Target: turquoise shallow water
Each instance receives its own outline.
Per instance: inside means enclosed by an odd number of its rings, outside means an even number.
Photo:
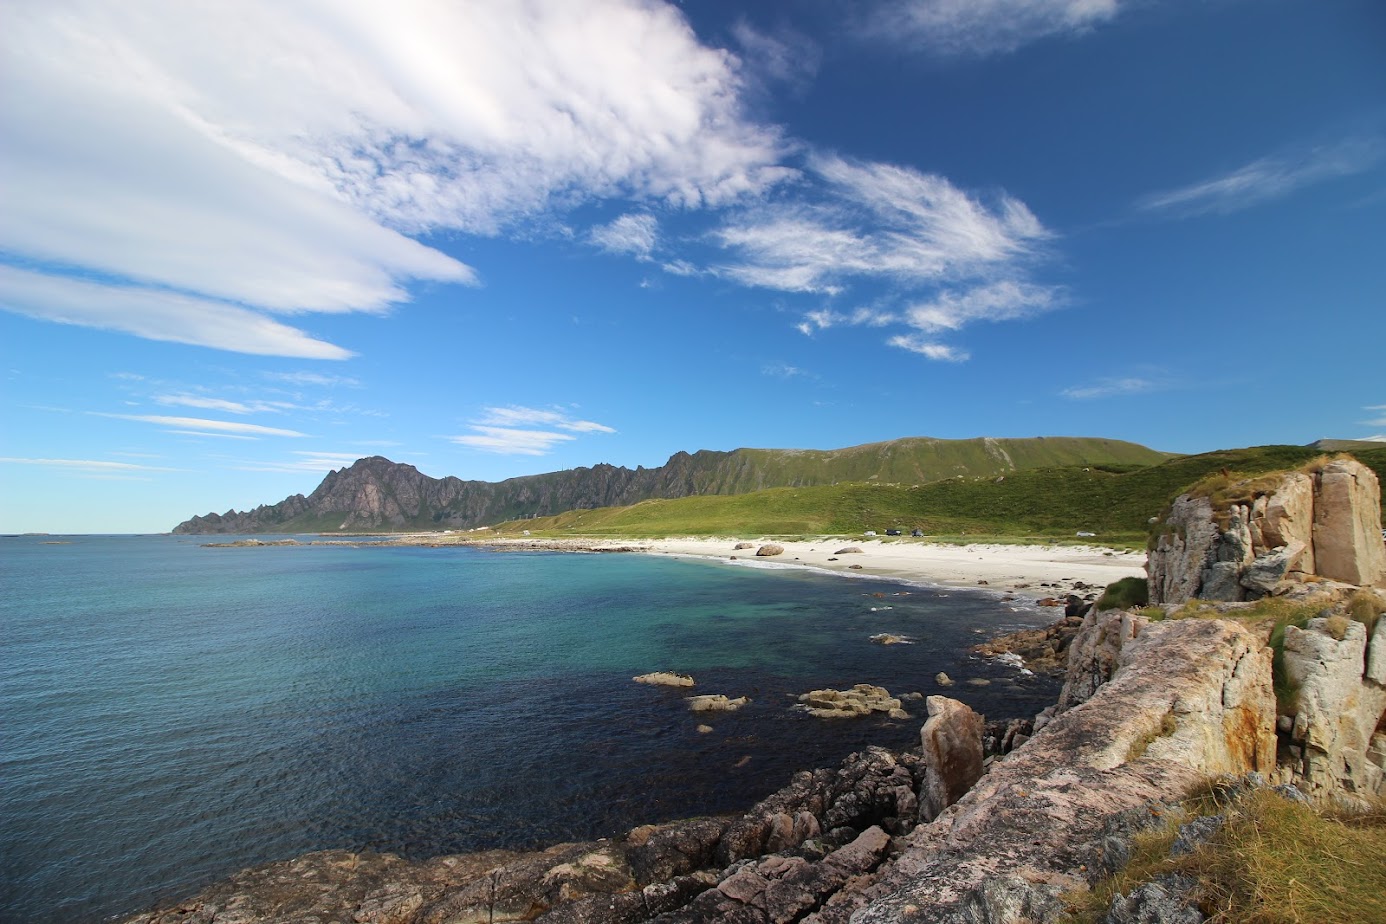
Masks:
[[[0,538],[0,776],[0,920],[32,923],[97,921],[182,895],[245,866],[328,847],[388,850],[416,856],[611,835],[639,823],[746,808],[801,769],[833,763],[869,742],[898,747],[917,742],[917,722],[816,720],[792,709],[796,692],[859,682],[930,692],[935,672],[992,678],[993,685],[954,694],[994,717],[1031,714],[1054,696],[1053,684],[965,655],[979,635],[1044,620],[981,594],[652,556],[489,552],[470,549],[303,547],[204,549],[196,537]],[[700,691],[753,697],[739,714],[694,717],[675,691],[633,684],[630,676],[659,668],[693,673]],[[910,635],[918,645],[882,647],[868,641],[878,631]]]

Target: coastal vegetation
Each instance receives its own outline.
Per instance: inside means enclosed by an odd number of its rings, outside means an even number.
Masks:
[[[1071,437],[1040,437],[1019,439],[958,439],[906,438],[833,450],[747,449],[674,453],[662,467],[633,469],[605,464],[491,482],[429,477],[412,466],[373,456],[328,474],[310,496],[298,495],[248,511],[195,516],[173,528],[179,534],[457,529],[592,508],[628,505],[651,499],[743,494],[769,488],[846,484],[921,484],[957,477],[999,477],[1030,468],[1085,465],[1146,466],[1166,460],[1168,454],[1120,440]]]
[[[1037,541],[1075,540],[1082,533],[1094,533],[1100,544],[1144,549],[1149,535],[1150,518],[1168,504],[1170,498],[1205,478],[1247,477],[1301,466],[1323,455],[1316,446],[1263,446],[1173,458],[1153,465],[1099,464],[1035,468],[996,476],[958,476],[928,483],[863,482],[772,489],[732,496],[704,496],[651,500],[630,506],[570,511],[558,515],[508,523],[499,527],[502,534],[530,530],[532,534],[649,537],[676,535],[858,535],[867,530],[899,529],[906,536],[916,528],[932,541],[1032,540]],[[1386,475],[1386,448],[1358,451],[1355,456],[1380,476]]]
[[[1316,924],[1320,922],[1376,922],[1386,920],[1386,866],[1379,861],[1386,853],[1386,805],[1378,804],[1363,812],[1322,812],[1270,790],[1256,790],[1232,802],[1211,789],[1188,798],[1163,826],[1132,838],[1131,859],[1125,869],[1088,891],[1070,894],[1075,924],[1102,920],[1114,898],[1162,876],[1184,876],[1196,883],[1192,891],[1212,921],[1252,924]],[[1212,836],[1189,852],[1175,855],[1171,851],[1189,817],[1221,820]]]

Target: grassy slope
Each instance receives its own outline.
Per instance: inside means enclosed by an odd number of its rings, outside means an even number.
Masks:
[[[1269,446],[1223,451],[1178,458],[1153,466],[1071,466],[1017,471],[1002,478],[964,478],[914,486],[854,483],[802,488],[781,488],[734,496],[705,496],[643,502],[629,507],[581,511],[505,525],[502,530],[602,536],[856,534],[868,529],[919,528],[931,536],[985,535],[1006,538],[1071,538],[1080,530],[1096,532],[1104,542],[1144,544],[1149,518],[1158,514],[1172,497],[1205,475],[1223,468],[1248,475],[1297,466],[1321,454],[1308,446]],[[1386,448],[1356,455],[1386,479]]]

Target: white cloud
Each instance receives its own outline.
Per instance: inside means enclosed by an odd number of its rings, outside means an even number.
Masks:
[[[112,461],[33,458],[0,457],[0,463],[33,465],[85,471],[97,473],[108,472],[117,472],[156,471],[163,472],[178,471],[175,469]]]
[[[1123,6],[1130,6],[1128,0],[957,0],[886,0],[875,9],[867,27],[869,33],[912,45],[921,45],[936,53],[951,55],[983,55],[1011,52],[1026,44],[1052,36],[1082,34],[1114,18]]]
[[[302,472],[325,473],[351,465],[363,457],[360,453],[299,451],[290,453],[297,458],[275,462],[249,462],[234,466],[239,470],[246,471],[292,473]]]
[[[1051,236],[1023,203],[1003,194],[989,203],[963,192],[942,177],[888,164],[851,162],[838,157],[811,157],[811,173],[821,184],[826,197],[820,205],[774,204],[740,213],[714,233],[714,239],[741,259],[718,268],[720,273],[748,285],[798,292],[836,294],[853,278],[869,278],[916,286],[985,274],[1035,257],[1040,243]]]
[[[253,407],[244,403],[222,399],[191,395],[158,395],[153,398],[156,403],[167,406],[181,406],[239,414],[247,414],[266,409],[262,404]]]
[[[1245,209],[1263,202],[1283,197],[1304,186],[1366,171],[1380,161],[1386,153],[1386,146],[1379,140],[1350,139],[1334,145],[1316,147],[1297,153],[1287,153],[1258,159],[1224,175],[1176,189],[1149,195],[1138,201],[1137,206],[1144,211],[1172,213],[1183,216],[1211,213],[1227,214]]]
[[[619,217],[610,223],[592,229],[590,237],[597,246],[610,253],[631,255],[642,261],[649,261],[658,241],[658,223],[655,217],[648,213],[630,213]]]
[[[475,283],[473,269],[405,235],[443,229],[493,235],[528,217],[601,196],[644,198],[679,207],[718,206],[761,191],[795,172],[778,165],[782,142],[778,131],[744,116],[736,58],[701,44],[676,7],[651,0],[542,0],[518,5],[510,0],[401,0],[388,6],[366,0],[310,5],[257,0],[202,4],[147,0],[108,4],[53,0],[8,8],[0,41],[6,91],[0,99],[0,163],[8,181],[0,252],[48,277],[78,269],[103,297],[61,311],[26,288],[4,306],[22,313],[161,339],[273,355],[340,359],[347,352],[257,316],[258,312],[383,311],[406,300],[412,281]],[[178,318],[155,295],[182,299]],[[232,331],[255,322],[263,327],[254,337]]]
[[[147,287],[103,284],[28,271],[0,264],[0,308],[43,320],[124,332],[147,338],[254,354],[319,359],[345,359],[355,354],[251,310],[230,304]]]
[[[1136,377],[1111,377],[1101,379],[1090,385],[1069,387],[1059,393],[1071,399],[1084,400],[1145,393],[1162,389],[1161,383],[1146,378]]]
[[[548,454],[556,444],[575,439],[572,435],[558,432],[473,425],[474,434],[453,436],[448,438],[453,443],[482,451],[500,454],[538,456]]]
[[[173,432],[192,432],[199,435],[208,434],[223,434],[263,436],[302,437],[307,435],[293,430],[269,427],[241,422],[172,416],[101,413],[95,415],[105,417],[149,423],[169,428],[179,428]]]
[[[299,386],[343,387],[361,387],[361,382],[357,379],[349,376],[329,375],[304,371],[283,373],[269,372],[263,373],[264,377],[271,380]]]
[[[970,358],[970,353],[936,341],[929,340],[918,335],[897,335],[892,337],[887,341],[889,345],[920,354],[931,360],[951,362],[963,362]]]
[[[987,321],[994,322],[1024,318],[1055,308],[1060,299],[1057,291],[1051,288],[1012,281],[1002,281],[960,292],[949,291],[942,293],[930,301],[910,306],[904,313],[905,323],[927,334],[957,330],[974,321]]]
[[[446,437],[453,443],[478,450],[500,454],[529,455],[545,455],[557,445],[575,439],[572,434],[599,433],[615,433],[615,429],[597,422],[575,419],[560,409],[542,409],[519,406],[485,407],[481,416],[468,424],[473,433]],[[533,427],[552,427],[556,430],[540,430]]]

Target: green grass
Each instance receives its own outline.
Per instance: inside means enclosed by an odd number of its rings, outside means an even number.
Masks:
[[[1322,813],[1262,789],[1230,806],[1199,806],[1200,799],[1189,800],[1191,810],[1210,813],[1226,809],[1227,821],[1211,839],[1187,856],[1171,858],[1168,851],[1178,832],[1174,824],[1134,837],[1129,866],[1086,893],[1069,894],[1072,922],[1100,921],[1115,894],[1127,894],[1141,883],[1165,873],[1183,874],[1197,881],[1196,899],[1213,924],[1378,924],[1386,919],[1386,811],[1380,806],[1355,814]]]
[[[627,507],[574,511],[555,516],[504,524],[503,533],[529,529],[536,534],[639,537],[682,535],[858,535],[867,530],[901,529],[906,535],[917,526],[932,540],[943,535],[968,542],[995,539],[1007,541],[1075,539],[1078,531],[1095,532],[1097,543],[1144,549],[1150,534],[1149,519],[1166,507],[1170,499],[1204,477],[1225,468],[1249,476],[1298,467],[1322,455],[1311,447],[1267,446],[1186,456],[1143,468],[1120,464],[1036,468],[994,477],[962,477],[916,485],[863,483],[778,488],[737,495],[706,495],[644,502]],[[1386,476],[1386,449],[1357,454],[1361,461]]]
[[[1137,577],[1125,577],[1107,586],[1103,594],[1094,605],[1097,610],[1120,609],[1146,606],[1149,602],[1148,584],[1146,579]]]

